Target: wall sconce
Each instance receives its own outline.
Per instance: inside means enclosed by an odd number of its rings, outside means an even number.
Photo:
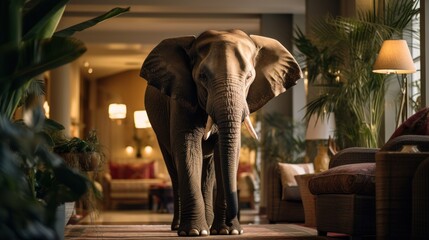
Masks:
[[[131,156],[134,152],[134,148],[131,146],[126,146],[125,151],[127,155]]]
[[[127,118],[126,117],[127,109],[125,104],[121,104],[113,103],[111,104],[110,104],[108,108],[109,118],[113,120],[118,120]]]
[[[145,110],[134,111],[134,126],[135,124],[134,138],[133,136],[135,143],[136,141],[136,157],[141,159],[142,155],[141,149],[143,145],[142,143],[142,139],[137,133],[137,129],[141,129],[150,128],[151,126],[147,113]]]
[[[401,102],[399,108],[397,119],[397,127],[404,121],[408,118],[408,110],[409,88],[406,74],[417,72],[410,52],[406,40],[385,40],[382,45],[379,53],[375,62],[373,66],[373,73],[390,74],[402,74],[402,82],[400,82],[401,94]]]

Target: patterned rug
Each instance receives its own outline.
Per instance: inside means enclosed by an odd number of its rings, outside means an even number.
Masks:
[[[176,231],[171,231],[169,225],[67,225],[65,231],[65,240],[84,240],[98,239],[111,240],[115,239],[130,240],[150,239],[187,240],[191,238],[187,237],[178,237]],[[313,229],[293,224],[263,224],[261,225],[243,225],[244,233],[243,235],[235,236],[213,236],[201,237],[197,239],[209,240],[216,239],[229,239],[233,240],[240,239],[263,239],[267,240],[290,239],[333,239],[328,237],[317,237],[317,231]]]

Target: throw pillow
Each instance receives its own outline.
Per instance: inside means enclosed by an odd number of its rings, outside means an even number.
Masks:
[[[113,179],[146,179],[155,178],[155,161],[152,161],[148,163],[120,163],[110,162],[109,165],[110,173]]]
[[[297,175],[305,174],[310,173],[314,173],[314,168],[313,163],[291,164],[293,163],[278,163],[280,173],[281,177],[282,189],[282,200],[289,200],[288,193],[297,191],[292,191],[288,189],[290,188],[296,188],[297,184],[296,180],[294,176]],[[295,195],[294,200],[296,197]]]
[[[375,170],[376,166],[375,163],[357,163],[353,164],[349,164],[337,166],[315,175],[309,181],[309,189],[312,194],[350,194],[375,195]]]
[[[398,127],[392,135],[389,140],[390,140],[397,137],[401,135],[429,135],[429,108],[424,108],[416,113],[410,117]]]

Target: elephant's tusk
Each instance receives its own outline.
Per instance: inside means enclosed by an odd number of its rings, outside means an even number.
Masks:
[[[259,139],[255,130],[256,129],[254,129],[249,116],[245,116],[247,117],[245,118],[244,123],[246,127],[250,134],[254,139],[259,140]]]
[[[206,124],[204,136],[204,140],[206,140],[210,137],[213,124],[213,121],[211,117],[209,116],[208,117],[207,122]]]

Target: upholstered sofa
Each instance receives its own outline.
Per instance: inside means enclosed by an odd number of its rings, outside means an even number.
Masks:
[[[113,209],[119,204],[143,204],[148,206],[151,201],[150,197],[150,192],[151,188],[158,188],[161,186],[169,185],[169,181],[163,178],[160,178],[157,169],[157,161],[129,161],[115,162],[111,161],[109,164],[109,171],[104,172],[102,183],[103,187],[104,207],[107,209]]]
[[[270,223],[285,222],[304,222],[305,218],[304,214],[304,210],[299,187],[294,176],[302,174],[314,173],[314,168],[312,163],[297,164],[277,163],[278,162],[269,165],[265,174],[266,179],[265,180],[266,186],[265,186],[267,198],[266,207],[267,218]]]

